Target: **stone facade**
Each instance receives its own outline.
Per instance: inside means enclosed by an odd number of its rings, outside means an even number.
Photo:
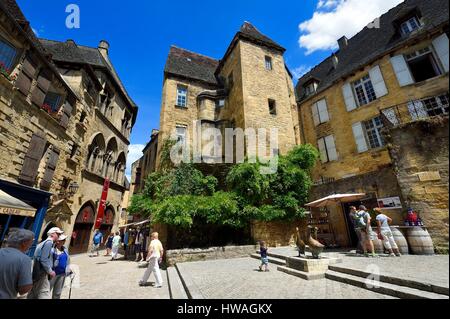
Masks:
[[[137,115],[137,107],[128,95],[112,65],[108,55],[109,44],[105,41],[101,41],[98,48],[81,47],[71,40],[64,42],[36,39],[32,31],[26,25],[22,31],[15,30],[3,17],[0,27],[0,41],[14,47],[18,52],[9,75],[0,75],[0,125],[1,129],[0,154],[0,177],[49,192],[48,210],[40,227],[35,228],[43,234],[49,227],[60,226],[70,238],[75,227],[83,219],[79,216],[87,206],[92,216],[87,216],[85,226],[92,225],[90,230],[86,229],[82,238],[77,239],[85,252],[88,246],[105,179],[111,180],[101,231],[111,231],[118,227],[125,188],[125,167],[131,130]],[[2,16],[8,11],[18,15],[18,19],[25,20],[15,2],[9,1],[8,6],[0,10]],[[33,152],[39,143],[43,143],[40,155]],[[51,103],[52,111],[43,110],[47,103]],[[52,105],[56,95],[59,99]]]
[[[429,105],[441,99],[443,104],[442,112],[448,112],[448,64],[445,60],[448,55],[448,19],[443,16],[433,26],[424,20],[421,31],[404,38],[394,44],[390,43],[384,47],[376,47],[373,54],[364,53],[356,55],[355,50],[365,48],[367,43],[380,44],[387,42],[391,33],[399,32],[395,25],[403,18],[402,7],[418,1],[409,0],[381,17],[385,29],[377,33],[376,39],[369,29],[362,30],[358,36],[348,40],[344,38],[340,40],[340,50],[324,61],[299,80],[296,90],[299,102],[300,120],[302,132],[302,141],[312,144],[321,150],[321,160],[311,173],[317,186],[312,188],[310,201],[335,193],[360,192],[369,194],[373,198],[400,197],[404,210],[390,210],[386,213],[391,216],[396,224],[402,224],[403,214],[408,206],[402,193],[392,166],[393,162],[387,143],[382,137],[382,127],[387,125],[389,118],[394,122],[414,121],[414,106],[420,105],[420,110],[432,116],[436,113],[428,106],[424,110],[422,105]],[[399,61],[405,61],[415,52],[426,49],[433,53],[427,57],[432,60],[437,70],[435,76],[428,76],[426,80],[415,81],[413,77],[419,74],[409,75],[414,66],[399,67]],[[331,221],[341,245],[345,245],[350,242],[349,226],[344,217],[343,206],[331,207]],[[361,102],[362,91],[356,91],[357,80],[368,79],[373,87],[374,98],[366,103]],[[427,11],[439,10],[439,1],[425,2],[419,6],[428,6]],[[421,132],[410,130],[410,134],[419,140],[423,139]],[[441,7],[442,12],[446,11],[447,4]],[[404,84],[406,75],[409,82]]]
[[[390,129],[387,133],[390,144],[390,150],[398,180],[403,196],[409,207],[419,212],[433,239],[435,247],[448,250],[449,238],[449,182],[448,178],[449,160],[449,120],[447,116],[407,123]],[[422,139],[416,139],[419,132]]]

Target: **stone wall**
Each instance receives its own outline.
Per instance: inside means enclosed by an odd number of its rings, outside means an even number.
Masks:
[[[394,163],[399,185],[407,204],[418,212],[429,230],[436,248],[443,248],[448,250],[449,240],[449,117],[445,116],[426,119],[406,124],[391,129],[386,133],[391,144],[390,151]]]
[[[192,249],[170,250],[166,251],[166,262],[168,266],[172,266],[178,263],[200,261],[222,259],[228,259],[246,257],[256,252],[259,246],[253,245],[248,245],[246,246],[236,246],[214,247],[209,248],[205,249]]]
[[[265,241],[268,246],[273,247],[278,247],[291,245],[295,245],[295,241],[296,227],[299,227],[301,231],[305,232],[307,224],[307,219],[289,222],[281,221],[264,222],[262,221],[253,221],[251,224],[251,236],[253,240],[257,243],[261,241]]]

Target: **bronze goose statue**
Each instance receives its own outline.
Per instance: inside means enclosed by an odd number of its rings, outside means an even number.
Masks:
[[[306,256],[306,245],[304,241],[303,242],[303,237],[298,227],[296,227],[296,245],[298,249],[299,255],[298,257]]]
[[[308,242],[309,246],[309,248],[312,254],[314,259],[319,259],[322,252],[324,248],[324,245],[320,243],[317,239],[317,234],[318,228],[316,227],[309,227],[310,230]],[[314,233],[314,238],[312,234],[312,233]]]

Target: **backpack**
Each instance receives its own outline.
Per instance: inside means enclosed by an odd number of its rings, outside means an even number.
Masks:
[[[364,212],[357,212],[354,216],[356,223],[356,227],[359,228],[366,228],[366,226],[367,226],[365,217],[366,213]]]

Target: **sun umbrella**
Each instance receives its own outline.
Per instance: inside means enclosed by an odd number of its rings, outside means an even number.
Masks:
[[[365,197],[367,195],[363,193],[358,193],[360,194],[334,194],[312,202],[305,205],[305,206],[314,207],[324,207],[331,204],[341,203],[352,202],[359,200]]]

